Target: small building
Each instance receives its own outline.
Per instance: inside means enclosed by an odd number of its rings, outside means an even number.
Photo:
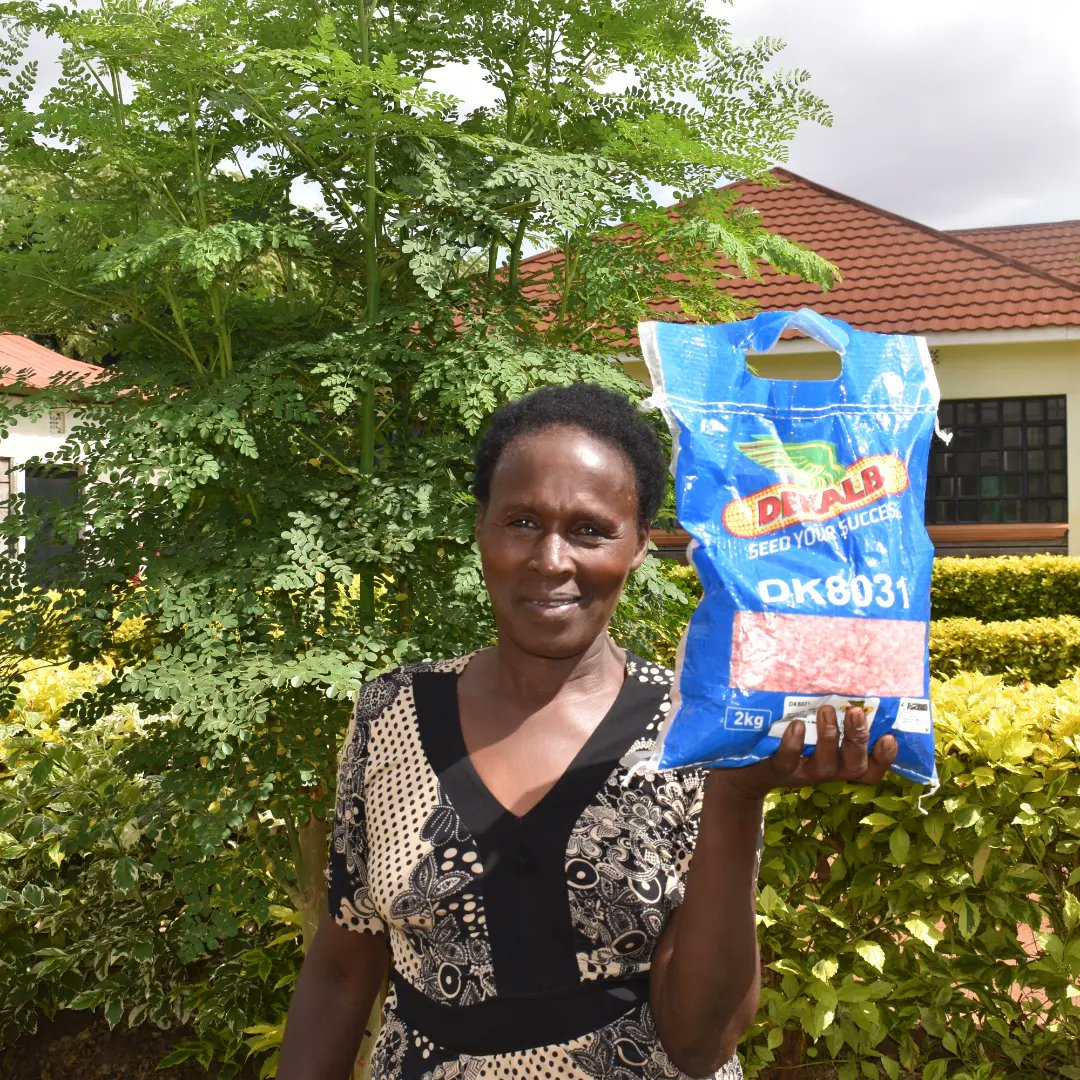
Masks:
[[[68,505],[74,499],[78,478],[76,473],[45,472],[25,466],[29,460],[60,448],[77,417],[71,409],[60,409],[32,421],[20,420],[0,442],[0,517],[4,516],[9,496],[18,493],[38,494]],[[0,334],[0,369],[8,369],[0,375],[0,397],[10,400],[15,393],[25,393],[46,388],[56,376],[73,375],[85,378],[97,378],[102,370],[92,365],[65,357],[26,338],[11,334]],[[29,558],[46,558],[56,552],[52,545],[31,545]],[[12,389],[20,377],[25,389]]]

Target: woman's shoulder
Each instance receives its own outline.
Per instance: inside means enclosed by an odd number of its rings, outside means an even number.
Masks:
[[[412,686],[417,676],[424,673],[459,673],[468,662],[469,656],[465,656],[438,660],[427,660],[408,663],[386,671],[361,684],[357,693],[354,714],[357,719],[372,722],[392,704],[403,690]]]
[[[669,688],[674,684],[675,672],[662,664],[642,658],[626,649],[626,673],[628,677],[636,679],[640,682],[652,684]]]

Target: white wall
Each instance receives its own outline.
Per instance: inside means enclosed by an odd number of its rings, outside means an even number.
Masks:
[[[12,493],[21,493],[26,488],[21,466],[27,459],[59,449],[77,420],[77,416],[70,410],[61,410],[32,421],[20,418],[10,429],[8,437],[0,440],[0,458],[12,458]],[[11,404],[11,396],[0,399],[5,404]]]

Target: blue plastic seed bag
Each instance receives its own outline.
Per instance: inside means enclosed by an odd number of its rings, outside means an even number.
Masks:
[[[866,333],[804,308],[797,312],[769,312],[740,323],[711,326],[643,322],[639,334],[654,388],[652,402],[664,411],[673,434],[677,516],[691,537],[690,556],[704,591],[681,644],[673,703],[652,767],[739,766],[773,755],[784,728],[796,717],[806,722],[806,754],[816,744],[816,711],[821,704],[864,707],[872,741],[892,732],[899,745],[894,771],[921,783],[936,783],[927,654],[932,546],[924,526],[926,462],[940,396],[928,351],[922,338]],[[795,382],[760,378],[747,367],[746,354],[768,351],[788,328],[796,328],[841,355],[842,372],[836,380]]]

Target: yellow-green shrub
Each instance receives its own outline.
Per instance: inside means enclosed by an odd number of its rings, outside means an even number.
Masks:
[[[1080,615],[1080,559],[1063,556],[1038,555],[977,558],[944,557],[935,560],[931,591],[932,614],[934,618],[968,617],[986,620],[1011,620],[1063,615]]]
[[[964,674],[933,685],[941,786],[935,793],[893,778],[879,788],[830,786],[775,796],[767,820],[759,899],[759,917],[766,976],[759,1019],[742,1048],[751,1076],[768,1065],[835,1062],[840,1080],[877,1076],[966,1077],[1080,1077],[1080,867],[1080,678],[1056,686],[1009,686],[998,676]]]
[[[961,671],[972,671],[1005,676],[1010,683],[1026,680],[1054,685],[1080,668],[1080,618],[1073,615],[994,622],[981,622],[972,618],[951,618],[932,621],[930,629],[930,665],[933,675],[946,677]]]
[[[112,668],[103,664],[82,664],[73,670],[67,663],[52,663],[30,659],[23,662],[17,696],[9,720],[18,720],[25,723],[40,722],[51,723],[63,707],[83,694],[111,678],[113,674]]]

